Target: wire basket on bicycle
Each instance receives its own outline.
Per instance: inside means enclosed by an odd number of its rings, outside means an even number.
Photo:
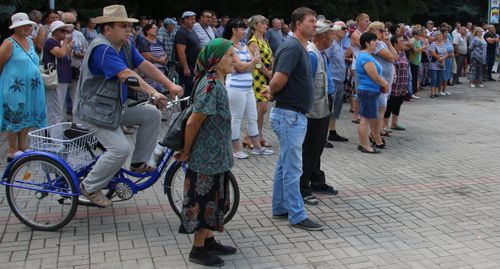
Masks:
[[[70,165],[72,169],[76,171],[92,162],[94,158],[91,153],[91,149],[95,148],[97,141],[91,132],[78,128],[76,124],[68,122],[64,122],[33,131],[28,133],[30,140],[30,148],[33,150],[43,151],[51,153],[58,156],[66,161]]]

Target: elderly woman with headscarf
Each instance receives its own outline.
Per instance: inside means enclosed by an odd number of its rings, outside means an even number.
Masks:
[[[39,59],[33,42],[29,36],[35,23],[29,20],[28,15],[24,13],[15,13],[11,19],[12,23],[9,28],[14,30],[12,35],[4,41],[0,47],[0,131],[7,131],[8,144],[7,161],[9,161],[16,155],[27,149],[27,133],[30,128],[41,128],[46,126],[47,122],[45,108],[45,93],[42,79],[38,67],[39,63]]]
[[[195,68],[194,97],[192,113],[186,123],[184,148],[175,157],[180,161],[187,161],[188,165],[184,186],[184,201],[181,216],[181,226],[178,232],[185,233],[194,233],[193,246],[189,255],[189,261],[208,266],[222,266],[224,262],[214,251],[220,254],[231,254],[236,252],[236,248],[222,245],[214,239],[213,231],[223,232],[224,228],[224,213],[229,205],[228,181],[227,179],[228,173],[233,164],[231,140],[231,117],[227,92],[224,86],[224,79],[226,75],[234,71],[234,50],[232,41],[220,38],[216,38],[208,43],[199,54]]]

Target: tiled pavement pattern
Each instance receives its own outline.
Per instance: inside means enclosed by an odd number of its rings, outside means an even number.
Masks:
[[[387,139],[388,148],[380,155],[363,154],[356,150],[357,140],[357,126],[350,122],[351,115],[346,105],[338,127],[339,133],[351,139],[348,143],[335,143],[335,149],[325,149],[322,166],[328,177],[327,181],[340,190],[340,194],[334,197],[320,196],[320,205],[307,207],[310,216],[327,226],[323,232],[309,232],[291,228],[286,221],[271,220],[270,201],[275,155],[268,157],[252,157],[247,160],[237,160],[233,171],[239,181],[241,193],[241,204],[237,214],[218,238],[223,242],[238,246],[238,254],[224,257],[228,268],[500,268],[500,106],[500,82],[490,82],[485,89],[472,89],[464,85],[452,88],[453,96],[430,99],[427,91],[423,92],[424,97],[416,102],[403,104],[401,122],[409,131],[394,132],[392,137]],[[3,189],[0,192],[0,268],[200,268],[186,261],[191,245],[191,237],[177,233],[179,221],[171,211],[159,181],[154,187],[128,201],[116,203],[109,209],[78,207],[78,216],[59,232],[34,232],[18,222],[10,212]],[[275,138],[266,122],[266,134],[277,151]],[[1,157],[1,171],[5,166],[5,158]],[[5,152],[5,136],[0,151]]]

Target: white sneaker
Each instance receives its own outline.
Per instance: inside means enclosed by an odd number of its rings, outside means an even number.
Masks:
[[[484,88],[486,86],[483,84],[479,84],[480,89],[481,88]]]
[[[239,159],[246,159],[250,156],[248,154],[242,151],[237,151],[239,152],[233,152],[233,157]]]
[[[442,92],[437,93],[441,96],[444,96],[447,95],[443,92]]]
[[[275,152],[272,150],[268,149],[264,147],[260,148],[262,149],[257,149],[255,148],[252,150],[252,154],[255,155],[271,155]]]
[[[475,88],[477,86],[473,84],[470,85],[471,88]]]
[[[444,92],[445,94],[450,96],[451,94],[452,96],[452,93],[448,91],[445,90]]]
[[[411,98],[414,99],[420,99],[420,97],[415,95],[412,95]]]

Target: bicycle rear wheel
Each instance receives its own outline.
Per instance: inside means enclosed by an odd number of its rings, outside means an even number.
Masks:
[[[78,194],[71,177],[66,169],[58,162],[48,157],[35,155],[26,157],[21,159],[15,163],[10,172],[7,179],[6,194],[7,201],[11,209],[17,218],[26,225],[36,230],[51,231],[57,230],[63,227],[72,219],[76,212],[78,204]]]
[[[171,207],[177,216],[180,218],[183,204],[184,188],[185,173],[183,169],[181,163],[176,163],[171,172],[166,174],[167,186],[166,190],[169,202]],[[228,211],[224,214],[224,224],[230,221],[234,216],[236,212],[239,205],[240,196],[239,189],[236,179],[233,174],[229,170],[228,175],[229,182],[228,183],[229,191],[230,207]]]

